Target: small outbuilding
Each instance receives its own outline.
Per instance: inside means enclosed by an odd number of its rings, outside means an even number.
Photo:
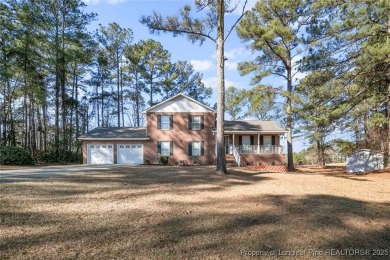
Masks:
[[[384,169],[384,154],[379,152],[370,151],[370,150],[365,149],[363,150],[359,150],[347,155],[346,162],[346,171],[350,173],[357,173],[361,172],[379,170]]]

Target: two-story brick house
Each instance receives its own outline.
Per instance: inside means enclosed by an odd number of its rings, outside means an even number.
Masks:
[[[207,165],[213,164],[215,160],[215,111],[201,103],[183,94],[179,94],[143,111],[147,122],[145,128],[120,128],[116,127],[104,128],[96,128],[80,137],[83,142],[83,162],[90,164],[140,164],[145,163],[158,164],[160,156],[169,156],[169,165],[176,165],[183,162],[190,165],[196,163]],[[285,129],[270,121],[225,121],[225,141],[227,157],[240,164],[254,164],[259,163],[263,164],[278,165],[284,164],[284,157],[283,150],[279,143],[279,137],[285,133]]]

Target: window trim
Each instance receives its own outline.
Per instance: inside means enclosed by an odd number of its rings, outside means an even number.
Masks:
[[[188,118],[188,129],[191,130],[197,131],[202,130],[204,130],[204,115],[189,115]],[[194,118],[199,118],[199,122],[194,122]],[[196,123],[198,127],[195,128],[194,126]]]
[[[158,141],[157,144],[157,153],[161,156],[169,156],[173,155],[173,141]],[[168,143],[169,145],[169,152],[168,154],[164,154],[162,153],[163,149],[163,143]]]
[[[170,125],[170,116],[168,115],[160,115],[160,130],[171,130]],[[163,124],[167,124],[167,127],[169,128],[163,128]],[[163,122],[163,118],[167,118],[167,122]]]
[[[188,142],[188,155],[191,156],[199,157],[200,156],[204,156],[204,141],[192,141]],[[199,155],[194,155],[194,145],[195,143],[199,143]],[[196,150],[198,150],[197,148]]]

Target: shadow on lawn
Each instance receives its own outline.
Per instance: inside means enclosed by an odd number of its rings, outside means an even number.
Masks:
[[[36,215],[25,222],[17,223],[22,227],[49,225],[55,224],[57,228],[53,230],[15,237],[7,237],[0,242],[0,257],[15,257],[24,254],[28,257],[49,257],[54,253],[60,253],[62,257],[96,258],[137,256],[141,258],[192,257],[218,257],[234,259],[241,257],[240,250],[286,250],[309,249],[321,250],[334,249],[386,249],[390,243],[390,232],[388,218],[390,211],[390,203],[375,203],[328,195],[309,195],[298,198],[293,196],[269,195],[242,197],[230,200],[216,199],[191,203],[165,202],[172,208],[172,212],[148,212],[144,210],[133,210],[123,214],[107,213],[107,216],[96,214],[90,219],[75,215],[51,216]],[[21,209],[15,208],[15,212],[1,213],[1,229],[11,228],[14,218],[19,220],[29,213],[18,213]],[[377,258],[373,256],[365,256],[364,259]],[[46,249],[51,246],[51,251]]]
[[[23,194],[35,189],[38,182],[40,188],[39,195],[44,196],[52,196],[57,197],[62,196],[81,195],[90,193],[111,191],[129,189],[141,189],[145,191],[138,194],[150,195],[154,192],[146,189],[156,188],[156,185],[171,185],[171,191],[187,190],[192,189],[196,191],[215,191],[234,186],[248,185],[271,179],[254,172],[244,172],[232,169],[228,175],[216,175],[214,167],[166,167],[152,166],[148,167],[144,166],[122,166],[96,171],[89,171],[65,176],[59,175],[53,175],[43,178],[27,177],[4,177],[0,179],[0,183],[9,184],[13,184],[18,183],[19,187],[23,187],[22,192]]]
[[[3,184],[0,195],[0,229],[5,231],[0,242],[0,258],[52,258],[58,254],[61,258],[205,258],[223,258],[236,259],[241,257],[240,250],[286,250],[309,249],[323,250],[330,249],[386,249],[390,243],[390,229],[389,225],[390,203],[379,203],[329,195],[318,195],[312,194],[301,196],[261,194],[253,195],[241,193],[237,196],[226,189],[238,187],[243,190],[250,185],[272,179],[269,175],[265,176],[252,172],[231,171],[229,176],[216,176],[212,167],[122,167],[103,172],[35,180]],[[161,196],[151,202],[161,205],[151,209],[147,204],[150,195]],[[145,206],[132,207],[138,198],[144,199]],[[60,212],[69,205],[74,208]],[[80,203],[80,208],[74,207],[73,203]],[[364,259],[376,257],[365,255]],[[165,194],[177,195],[171,198]],[[104,194],[97,198],[94,194]],[[180,200],[181,195],[187,199]],[[12,192],[14,197],[7,196]]]
[[[300,198],[289,196],[278,196],[271,195],[259,197],[249,197],[229,202],[222,200],[212,201],[190,204],[186,203],[185,207],[194,208],[198,206],[212,208],[232,208],[232,204],[244,205],[242,212],[237,214],[219,214],[212,210],[206,214],[198,214],[195,210],[188,215],[182,215],[171,218],[155,226],[162,237],[154,243],[152,247],[163,248],[169,248],[184,241],[190,241],[197,237],[212,239],[219,242],[213,245],[222,257],[228,252],[233,256],[239,257],[240,249],[269,251],[273,250],[286,250],[309,249],[321,250],[336,249],[340,250],[347,249],[389,249],[390,241],[390,229],[388,218],[390,211],[390,203],[371,203],[347,198],[328,195],[311,195]],[[252,211],[248,212],[244,209],[247,204],[252,205]],[[362,259],[381,258],[380,256],[363,256]],[[196,249],[204,250],[203,246],[194,244]],[[262,206],[271,207],[271,210],[263,210]]]

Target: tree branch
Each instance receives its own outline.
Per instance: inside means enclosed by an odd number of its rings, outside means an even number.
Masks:
[[[248,11],[245,11],[245,8],[247,4],[248,0],[245,0],[245,2],[243,6],[241,15],[236,21],[233,25],[228,32],[227,36],[225,37],[224,42],[226,42],[226,41],[229,37],[231,33],[240,20],[246,15]]]

